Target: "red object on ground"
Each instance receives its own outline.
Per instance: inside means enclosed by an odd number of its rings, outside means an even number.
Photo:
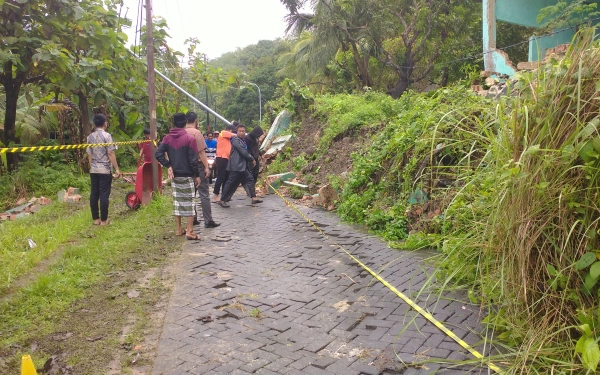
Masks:
[[[153,192],[152,187],[152,162],[143,162],[139,159],[137,171],[132,177],[134,178],[124,178],[128,181],[135,184],[135,191],[127,193],[125,201],[127,206],[132,210],[139,208],[142,205],[146,205],[151,201]],[[158,188],[159,192],[162,191],[162,172],[161,165],[157,163],[158,183]]]

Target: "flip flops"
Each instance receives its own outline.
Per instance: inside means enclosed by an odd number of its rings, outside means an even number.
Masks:
[[[195,234],[192,236],[190,236],[186,234],[186,239],[189,240],[199,240],[202,238],[196,234]]]

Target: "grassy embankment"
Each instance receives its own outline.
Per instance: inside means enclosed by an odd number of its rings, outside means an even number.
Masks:
[[[73,366],[76,373],[104,373],[109,362],[141,342],[153,307],[166,292],[159,272],[140,286],[138,280],[150,269],[164,266],[168,254],[178,249],[180,241],[173,241],[169,197],[162,197],[135,212],[129,212],[121,202],[125,191],[131,188],[123,182],[115,182],[110,216],[112,223],[107,227],[92,226],[87,202],[74,205],[54,203],[42,209],[40,213],[17,221],[2,223],[0,242],[0,255],[2,262],[0,285],[0,373],[17,373],[20,365],[20,355],[34,351],[33,357],[38,368],[52,355],[60,355],[64,363]],[[133,288],[141,292],[139,297],[127,298],[126,293]],[[27,238],[33,239],[38,245],[31,250],[27,244]],[[127,325],[129,333],[123,340],[123,328]],[[122,362],[126,367],[132,364],[130,360]]]

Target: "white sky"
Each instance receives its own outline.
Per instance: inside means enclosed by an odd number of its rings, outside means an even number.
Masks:
[[[193,37],[199,38],[200,43],[196,51],[206,53],[211,60],[225,53],[256,43],[260,40],[271,40],[284,36],[285,25],[283,19],[286,14],[286,8],[277,0],[152,0],[153,13],[166,19],[169,28],[168,32],[171,38],[168,43],[171,47],[185,54],[187,50],[183,42],[188,38]],[[127,10],[127,18],[133,20],[132,30],[127,31],[129,38],[129,43],[133,44],[133,39],[139,0],[124,0],[123,16]]]

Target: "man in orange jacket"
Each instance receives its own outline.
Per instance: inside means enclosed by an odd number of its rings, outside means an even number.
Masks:
[[[215,164],[217,176],[214,186],[214,196],[213,201],[216,202],[220,201],[219,195],[221,190],[228,178],[229,172],[228,174],[227,167],[229,158],[231,151],[231,138],[235,136],[233,132],[238,121],[233,121],[233,125],[227,125],[226,129],[219,134],[217,141],[217,146]]]

